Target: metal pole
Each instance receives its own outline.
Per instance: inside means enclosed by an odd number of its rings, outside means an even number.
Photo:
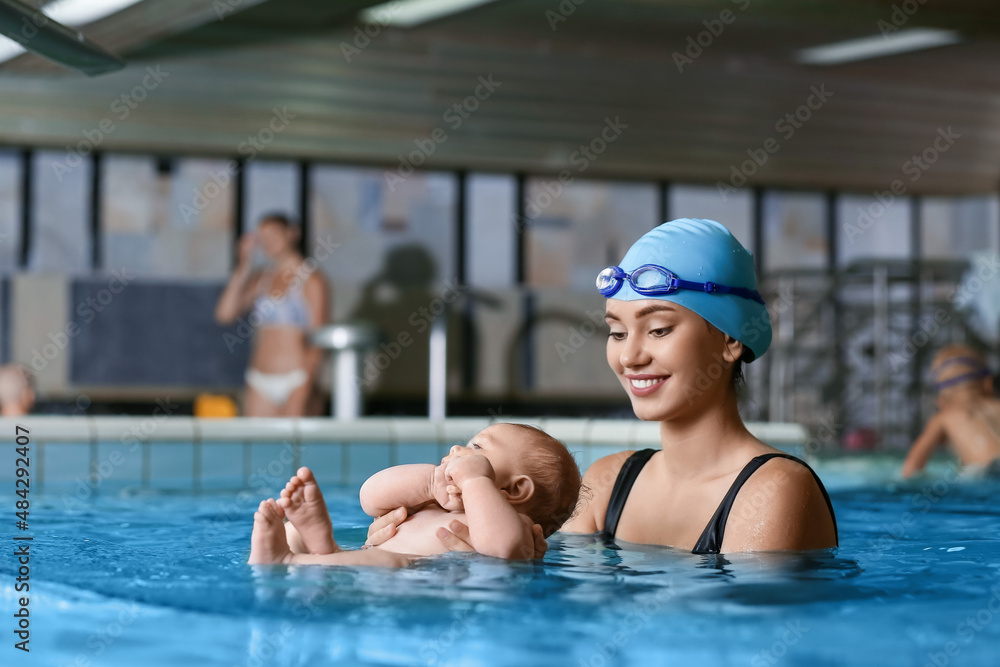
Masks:
[[[335,352],[334,365],[334,384],[331,402],[331,414],[338,420],[357,419],[361,414],[361,407],[360,356],[357,348],[344,348]]]
[[[428,395],[428,418],[433,419],[444,419],[446,415],[447,383],[447,323],[449,310],[446,306],[433,322],[429,337],[429,372]]]

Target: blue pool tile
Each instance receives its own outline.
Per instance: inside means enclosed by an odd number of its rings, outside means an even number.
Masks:
[[[200,467],[201,473],[200,478],[202,490],[243,488],[244,484],[244,448],[242,443],[202,443],[200,447],[201,463]]]
[[[46,443],[44,447],[44,471],[43,476],[45,485],[60,483],[71,483],[79,479],[85,481],[89,479],[90,452],[90,445],[85,443]]]
[[[190,443],[168,442],[152,442],[148,444],[150,460],[150,475],[149,484],[152,488],[173,490],[177,489],[190,490],[194,489],[193,473],[194,446]]]
[[[349,448],[349,458],[347,483],[351,485],[359,485],[376,472],[390,466],[390,446],[386,443],[350,443]]]
[[[339,444],[315,443],[302,444],[302,465],[310,467],[322,487],[332,484],[347,484],[343,459],[344,453],[344,445]]]
[[[142,456],[141,447],[133,444],[123,444],[119,442],[98,443],[97,466],[96,474],[99,488],[106,487],[119,489],[123,487],[140,485],[142,478]]]
[[[252,444],[251,449],[251,469],[248,481],[251,488],[275,495],[284,487],[293,472],[293,464],[295,457],[293,446],[290,442],[281,444]]]
[[[440,446],[436,444],[422,443],[399,443],[396,447],[396,458],[397,464],[428,463],[439,463],[442,456]]]

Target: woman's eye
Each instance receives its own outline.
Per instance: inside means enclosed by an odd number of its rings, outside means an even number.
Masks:
[[[619,341],[624,340],[626,333],[624,332],[618,332],[612,331],[609,333],[609,337],[614,340]]]
[[[651,330],[650,334],[657,337],[662,337],[669,334],[672,330],[672,327],[665,327],[663,328],[659,328]]]

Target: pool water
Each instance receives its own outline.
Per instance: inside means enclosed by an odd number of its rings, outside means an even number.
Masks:
[[[543,562],[509,563],[464,553],[423,560],[404,570],[246,565],[253,512],[259,494],[174,495],[121,490],[69,505],[56,493],[32,497],[31,655],[14,650],[9,629],[3,665],[559,665],[917,665],[997,665],[1000,652],[1000,483],[961,482],[940,473],[904,485],[823,467],[839,522],[842,546],[833,552],[786,555],[697,556],[669,549],[633,546],[611,550],[590,537],[556,535]],[[345,547],[361,545],[367,525],[354,488],[325,487],[338,541]],[[2,560],[4,609],[15,608],[12,559]]]

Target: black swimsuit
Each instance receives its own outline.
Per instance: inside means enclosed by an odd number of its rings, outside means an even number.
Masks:
[[[835,543],[839,543],[834,512],[829,496],[819,477],[806,463],[795,457],[780,453],[769,453],[755,457],[742,470],[732,485],[700,537],[692,552],[696,554],[720,554],[727,520],[734,500],[745,482],[759,467],[772,458],[786,458],[797,462],[809,469],[817,483],[828,506],[835,531]],[[613,540],[625,503],[635,481],[642,469],[657,449],[645,449],[636,452],[626,460],[619,473],[612,491],[605,519],[605,527],[603,533],[606,540]]]

